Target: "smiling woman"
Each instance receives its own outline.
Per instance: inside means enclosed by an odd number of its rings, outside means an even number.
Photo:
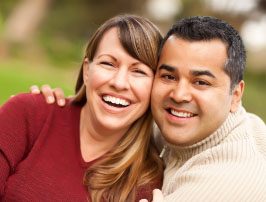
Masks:
[[[47,105],[43,96],[24,94],[14,97],[0,108],[0,199],[8,201],[38,201],[46,199],[50,201],[108,201],[112,202],[137,201],[142,198],[151,198],[152,189],[161,187],[163,167],[160,159],[151,139],[152,119],[149,107],[151,89],[155,70],[157,63],[157,50],[162,37],[157,29],[148,19],[130,15],[124,15],[115,17],[105,22],[95,33],[88,44],[76,86],[76,94],[73,99],[67,101],[66,107],[62,108],[55,105]]]
[[[119,41],[118,28],[110,28],[104,35],[99,45],[92,61],[85,58],[83,66],[84,86],[86,86],[86,94],[88,99],[84,108],[86,114],[92,113],[94,118],[97,119],[97,124],[101,129],[112,130],[116,132],[114,138],[110,132],[108,136],[111,140],[120,139],[127,130],[128,132],[128,127],[147,110],[149,103],[150,95],[153,79],[153,70],[145,64],[129,55],[124,49]]]

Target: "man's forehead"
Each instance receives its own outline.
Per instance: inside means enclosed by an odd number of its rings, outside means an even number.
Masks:
[[[220,40],[215,39],[210,41],[190,41],[186,40],[173,36],[165,43],[160,56],[157,71],[164,70],[171,72],[177,72],[185,70],[189,75],[196,76],[205,75],[213,78],[217,78],[216,74],[220,74],[222,70],[225,74],[224,69],[227,58],[226,45]]]
[[[228,58],[227,55],[227,49],[226,45],[222,41],[218,39],[214,39],[209,41],[191,41],[183,39],[174,36],[170,36],[162,48],[161,53],[159,57],[159,66],[164,63],[164,64],[176,67],[177,63],[182,63],[186,66],[190,65],[195,66],[203,67],[207,65],[208,67],[215,66],[219,65],[219,67],[224,66]]]
[[[188,45],[192,47],[202,47],[206,46],[206,48],[210,47],[211,46],[215,46],[220,49],[224,49],[227,50],[228,45],[223,41],[221,39],[215,38],[207,40],[204,39],[200,40],[193,40],[185,39],[181,37],[173,35],[171,35],[165,42],[162,47],[161,54],[163,51],[163,50],[166,46],[169,47],[169,46],[172,48],[177,48],[183,45]]]

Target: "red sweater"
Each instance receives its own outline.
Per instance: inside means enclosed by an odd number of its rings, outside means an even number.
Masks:
[[[42,95],[22,94],[12,98],[4,105],[0,109],[0,201],[17,201],[21,202],[28,201],[53,201],[76,202],[87,201],[87,192],[86,187],[82,185],[83,178],[86,168],[92,164],[92,162],[85,162],[81,156],[79,136],[79,123],[81,107],[75,106],[68,102],[66,107],[61,108],[55,105],[47,105]],[[137,200],[141,198],[150,198],[153,187],[147,186],[138,193]]]

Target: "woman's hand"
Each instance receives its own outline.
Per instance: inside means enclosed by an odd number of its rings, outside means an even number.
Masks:
[[[41,86],[41,90],[37,85],[34,85],[30,87],[30,92],[34,94],[38,94],[42,93],[45,98],[47,103],[50,104],[54,103],[56,101],[59,106],[64,106],[65,104],[65,96],[63,90],[60,88],[56,88],[52,89],[49,85],[45,85]]]
[[[161,190],[157,189],[154,189],[153,192],[153,198],[152,202],[163,202],[164,201],[164,197]],[[148,200],[146,199],[143,199],[139,200],[139,202],[148,202]]]

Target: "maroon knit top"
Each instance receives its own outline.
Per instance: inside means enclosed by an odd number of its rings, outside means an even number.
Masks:
[[[27,201],[32,202],[43,201],[63,202],[88,201],[88,192],[86,188],[82,183],[84,174],[86,170],[93,162],[85,162],[81,156],[79,136],[79,123],[81,106],[75,106],[68,101],[66,107],[59,107],[55,104],[51,105],[47,105],[42,95],[25,94],[21,94],[12,98],[0,108],[0,201],[16,201],[23,202]],[[151,198],[152,190],[157,186],[149,185],[138,191],[136,201],[142,198]]]

